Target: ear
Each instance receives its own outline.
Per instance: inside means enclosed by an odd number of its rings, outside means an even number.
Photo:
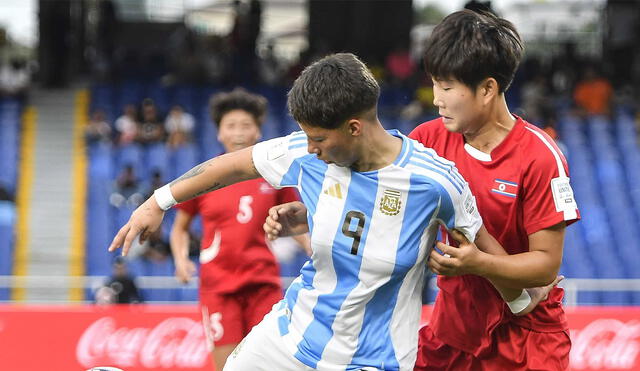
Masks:
[[[363,124],[359,119],[350,119],[347,123],[346,127],[350,135],[355,136],[359,136],[362,134],[362,130]]]
[[[490,77],[484,80],[479,84],[477,92],[482,99],[484,104],[487,104],[500,94],[499,91],[499,86],[497,82],[494,78]]]

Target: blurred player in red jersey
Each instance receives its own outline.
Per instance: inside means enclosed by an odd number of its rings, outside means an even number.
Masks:
[[[463,244],[456,248],[440,243],[436,245],[448,256],[432,253],[428,264],[438,275],[439,290],[430,323],[420,330],[420,343],[415,370],[565,370],[568,366],[571,344],[562,303],[563,289],[554,288],[543,302],[528,315],[516,317],[506,307],[504,302],[486,278],[513,288],[543,286],[553,281],[561,265],[564,234],[567,225],[578,220],[579,215],[570,184],[566,160],[552,139],[537,127],[510,113],[504,95],[512,80],[523,53],[522,41],[512,23],[491,14],[480,14],[465,10],[448,15],[434,30],[425,47],[425,67],[434,82],[434,104],[442,117],[419,126],[409,135],[445,158],[454,162],[472,190],[485,226],[510,255],[491,255],[481,252],[472,244]]]
[[[266,242],[262,225],[270,207],[277,204],[299,199],[293,188],[277,190],[260,178],[208,193],[176,206],[178,210],[171,232],[171,247],[175,258],[177,278],[183,282],[188,282],[196,271],[194,264],[188,259],[189,231],[192,220],[198,214],[202,216],[203,230],[200,257],[200,300],[205,330],[216,368],[221,371],[229,355],[237,345],[283,295],[278,265]],[[218,128],[218,138],[227,153],[232,152],[254,145],[259,139],[261,134],[260,127],[266,112],[267,103],[264,97],[238,89],[231,92],[216,94],[211,101],[212,117]],[[303,235],[295,237],[307,252],[309,248],[308,236]]]

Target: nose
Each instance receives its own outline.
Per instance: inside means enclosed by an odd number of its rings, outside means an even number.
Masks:
[[[443,104],[442,100],[438,98],[439,97],[435,94],[434,93],[433,105],[439,108],[442,108]]]
[[[310,143],[309,141],[307,147],[307,149],[308,153],[313,154],[319,155],[320,152],[318,148]]]

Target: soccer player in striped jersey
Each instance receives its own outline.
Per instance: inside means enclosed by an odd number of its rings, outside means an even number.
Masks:
[[[287,291],[285,296],[245,338],[227,360],[224,370],[412,370],[416,359],[418,328],[422,305],[421,297],[427,261],[439,227],[458,231],[465,238],[484,246],[498,245],[482,226],[473,195],[453,164],[418,143],[395,131],[385,131],[377,116],[379,86],[366,66],[352,54],[329,55],[307,67],[294,83],[288,97],[289,111],[303,130],[207,161],[160,189],[134,212],[112,241],[110,252],[122,246],[125,255],[137,236],[144,240],[159,226],[165,211],[176,203],[237,182],[261,176],[275,187],[297,187],[308,210],[308,222],[311,235],[312,257]],[[506,298],[516,298],[522,291],[503,289]]]

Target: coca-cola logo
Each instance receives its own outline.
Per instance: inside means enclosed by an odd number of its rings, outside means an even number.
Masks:
[[[100,364],[111,364],[121,367],[143,367],[152,369],[161,368],[201,368],[205,366],[209,356],[201,323],[188,318],[178,317],[167,318],[152,328],[134,328],[118,327],[115,320],[111,317],[104,317],[97,320],[88,327],[81,336],[76,348],[76,356],[79,363],[85,367],[90,367]]]
[[[614,319],[599,319],[590,323],[582,329],[571,331],[572,347],[570,358],[571,369],[578,370],[636,369],[640,348],[640,321],[636,320],[625,322]]]

